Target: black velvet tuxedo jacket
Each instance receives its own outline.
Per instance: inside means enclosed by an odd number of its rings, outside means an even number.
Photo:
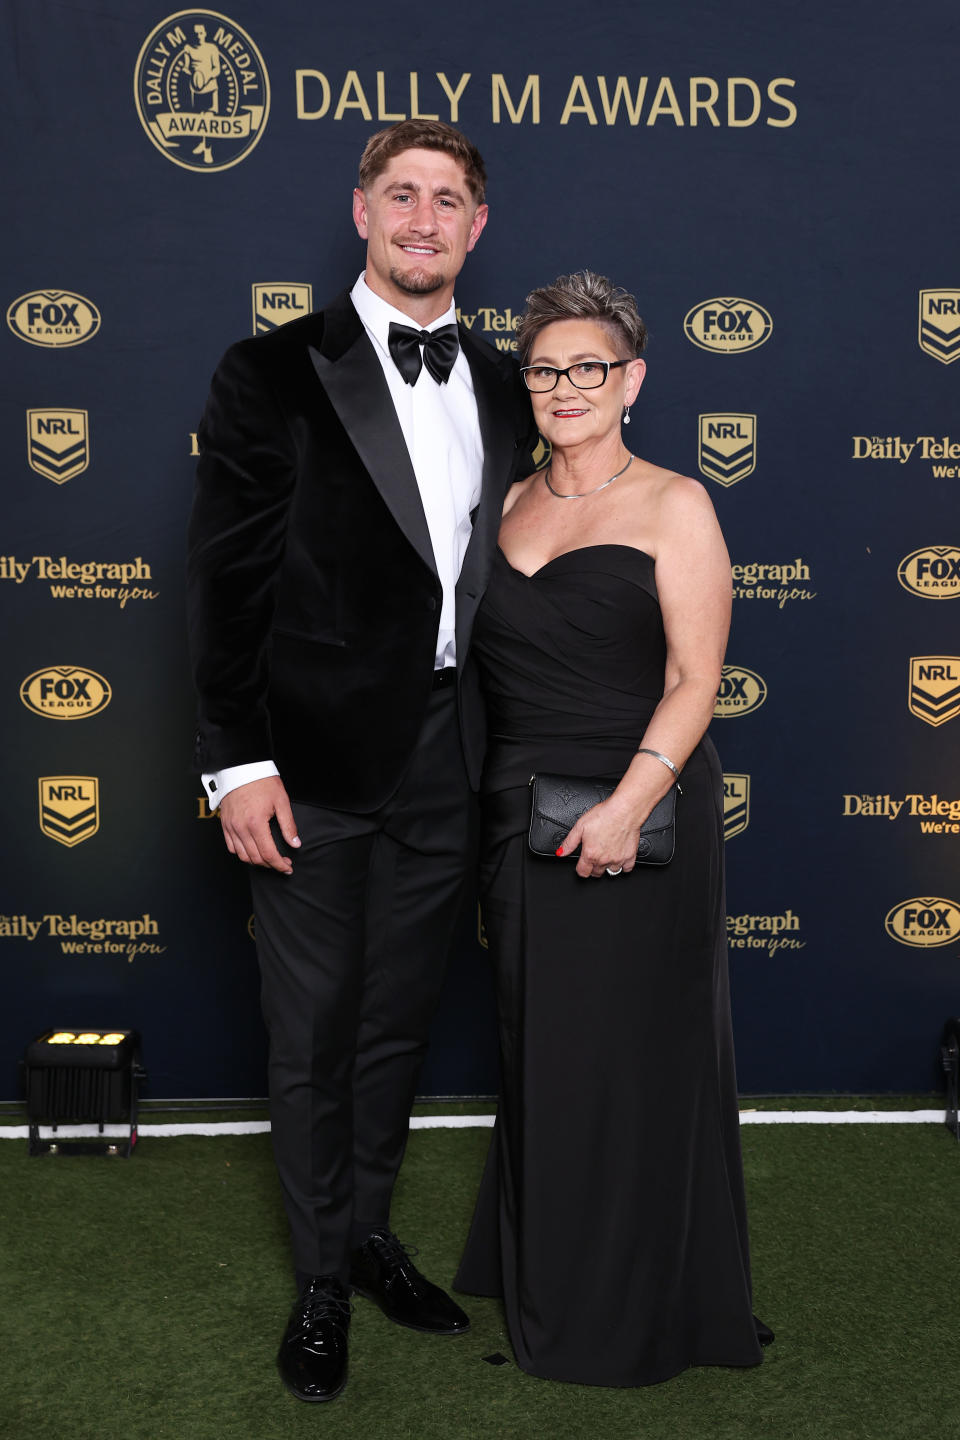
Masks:
[[[188,618],[199,709],[195,760],[202,772],[272,758],[292,799],[360,812],[374,811],[395,791],[413,751],[430,694],[442,596],[419,490],[381,365],[347,293],[324,310],[231,347],[217,368],[199,435],[200,459],[189,539]],[[474,615],[490,570],[506,488],[532,469],[536,434],[528,399],[512,357],[494,351],[461,327],[460,340],[472,373],[484,450],[482,494],[456,592],[456,623],[462,738],[471,780],[477,783],[484,745],[482,711],[474,674],[465,665]]]

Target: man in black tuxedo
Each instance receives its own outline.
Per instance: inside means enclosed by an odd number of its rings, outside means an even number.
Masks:
[[[369,1296],[395,1321],[429,1333],[460,1334],[470,1322],[450,1298],[419,1273],[389,1227],[391,1191],[405,1146],[410,1108],[466,875],[483,742],[483,711],[467,659],[472,621],[487,580],[507,486],[532,468],[536,433],[513,359],[490,349],[455,324],[454,281],[487,222],[484,164],[474,146],[442,121],[410,120],[374,135],[364,151],[354,202],[354,224],[367,245],[365,274],[326,309],[230,348],[216,372],[201,429],[197,489],[190,530],[189,619],[200,708],[196,759],[230,851],[251,866],[263,1007],[270,1038],[270,1092],[274,1149],[291,1229],[299,1295],[277,1358],[284,1381],[299,1399],[331,1400],[345,1385],[350,1289]]]

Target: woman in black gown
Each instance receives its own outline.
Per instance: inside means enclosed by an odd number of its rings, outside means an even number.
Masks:
[[[632,298],[601,277],[582,271],[532,294],[517,334],[536,421],[552,448],[550,467],[513,487],[506,501],[497,557],[471,642],[488,699],[490,742],[484,785],[483,915],[496,967],[501,1049],[501,1092],[497,1126],[456,1288],[503,1298],[518,1365],[539,1377],[625,1387],[662,1381],[692,1365],[757,1365],[769,1333],[753,1317],[726,964],[721,770],[707,731],[720,678],[732,600],[729,561],[709,498],[698,483],[630,456],[620,433],[644,378],[645,330]],[[610,799],[588,811],[564,842],[565,858],[536,858],[526,847],[532,771],[612,778],[619,783]],[[666,867],[635,865],[640,825],[681,772],[676,852]]]

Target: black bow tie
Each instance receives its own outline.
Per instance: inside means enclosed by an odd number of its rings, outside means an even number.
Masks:
[[[448,324],[430,332],[392,322],[389,326],[388,343],[390,354],[406,383],[412,386],[416,383],[424,363],[429,374],[439,383],[446,383],[459,353],[458,328],[456,324]]]

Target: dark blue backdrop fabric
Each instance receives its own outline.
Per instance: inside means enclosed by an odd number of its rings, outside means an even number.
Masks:
[[[734,563],[735,617],[714,733],[727,776],[729,933],[741,1088],[756,1091],[924,1089],[932,1083],[939,1027],[960,999],[960,524],[958,520],[960,329],[955,81],[960,53],[954,4],[854,0],[842,6],[680,0],[668,7],[488,4],[420,19],[377,0],[364,10],[231,0],[228,14],[122,0],[11,0],[3,10],[0,95],[6,110],[2,439],[7,487],[0,559],[5,860],[0,899],[0,1096],[16,1093],[16,1059],[47,1025],[139,1027],[155,1096],[263,1094],[264,1053],[245,877],[226,854],[189,769],[193,706],[182,637],[183,532],[192,489],[194,436],[212,368],[228,342],[321,304],[359,274],[363,256],[349,216],[358,155],[374,129],[416,112],[455,121],[479,144],[489,167],[491,220],[457,287],[462,318],[494,344],[508,347],[527,290],[586,265],[634,291],[650,327],[649,372],[628,438],[644,457],[703,478],[719,512]],[[465,916],[423,1086],[426,1093],[490,1093],[497,1083],[491,990],[473,914]]]

